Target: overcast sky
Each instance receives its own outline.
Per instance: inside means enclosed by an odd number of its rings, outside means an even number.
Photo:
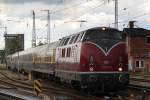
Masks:
[[[0,27],[7,26],[7,33],[10,34],[14,34],[18,33],[21,34],[25,34],[25,48],[30,48],[31,46],[32,32],[32,10],[34,10],[36,15],[36,26],[37,42],[42,41],[42,42],[46,41],[47,28],[47,24],[46,20],[47,16],[46,12],[39,11],[42,10],[49,9],[51,12],[51,41],[56,41],[60,38],[64,36],[69,35],[74,33],[91,27],[102,26],[107,26],[114,27],[114,0],[108,0],[110,1],[108,4],[107,0],[0,0]],[[133,20],[137,21],[135,26],[150,29],[150,0],[118,0],[119,2],[119,28],[121,31],[123,27],[128,27],[128,24],[127,24],[129,20]],[[4,37],[3,39],[4,30],[2,27],[0,30],[0,49],[4,48]],[[79,20],[83,20],[88,21],[83,23],[75,22],[71,22],[74,21],[81,21]],[[12,21],[7,21],[10,20]]]

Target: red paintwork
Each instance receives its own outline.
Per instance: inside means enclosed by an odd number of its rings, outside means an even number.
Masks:
[[[91,55],[94,59],[93,61],[94,63],[94,70],[92,71],[103,71],[107,72],[112,71],[118,71],[118,60],[120,56],[123,58],[123,71],[127,71],[128,69],[127,65],[128,63],[128,59],[126,50],[125,46],[126,47],[125,43],[122,43],[117,45],[113,48],[111,50],[108,54],[109,55],[105,55],[102,50],[95,45],[93,44],[88,42],[84,42],[82,45],[80,63],[80,71],[89,71],[89,59]],[[105,62],[107,60],[111,63],[107,64],[104,64],[104,60]]]
[[[68,71],[79,71],[80,70],[79,63],[75,63],[65,62],[60,63],[60,62],[57,64],[57,68],[56,69]]]
[[[119,62],[118,62],[120,55],[123,59],[123,71],[128,71],[128,66],[127,68],[128,60],[126,49],[126,46],[124,42],[123,44],[123,42],[119,44],[112,48],[110,52],[106,55],[105,55],[103,51],[95,45],[89,42],[83,42],[82,45],[80,57],[80,62],[72,63],[68,61],[70,60],[66,60],[63,62],[57,62],[57,66],[56,69],[68,71],[78,71],[89,72],[90,70],[89,66],[89,62],[90,56],[92,56],[94,60],[93,59],[94,65],[94,70],[92,71],[101,71],[108,72],[106,71],[110,72],[114,71],[118,71],[119,66]],[[105,62],[106,60],[110,62],[109,64],[104,64],[104,60]]]

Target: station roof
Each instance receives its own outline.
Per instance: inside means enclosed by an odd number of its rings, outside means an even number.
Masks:
[[[145,29],[141,28],[124,28],[123,33],[123,34],[127,34],[132,37],[139,37],[150,36],[150,30]]]

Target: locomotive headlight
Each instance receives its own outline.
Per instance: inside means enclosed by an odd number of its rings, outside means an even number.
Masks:
[[[124,70],[122,69],[124,68],[120,67],[117,69],[121,72]]]
[[[91,72],[95,70],[93,69],[95,68],[91,67],[89,69]]]
[[[119,58],[118,64],[119,68],[118,69],[121,73],[123,71],[123,67],[122,69],[123,65],[123,60],[121,56]]]
[[[105,31],[107,29],[104,27],[102,27],[102,30]]]

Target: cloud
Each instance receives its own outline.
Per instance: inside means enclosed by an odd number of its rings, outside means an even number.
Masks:
[[[25,33],[25,44],[26,48],[27,48],[31,47],[32,31],[32,15],[31,11],[34,10],[36,15],[36,20],[37,36],[39,36],[39,38],[43,38],[42,41],[45,41],[47,30],[46,23],[47,25],[47,12],[41,12],[40,10],[48,9],[52,12],[51,17],[51,41],[55,41],[64,36],[72,34],[83,30],[91,27],[104,26],[109,26],[113,27],[114,25],[114,13],[114,3],[113,1],[108,4],[107,3],[103,4],[103,0],[0,0],[0,5],[1,9],[0,18],[2,25],[8,26],[8,32],[11,33]],[[136,2],[133,0],[119,0],[119,22],[126,21],[125,23],[119,23],[119,29],[122,29],[122,25],[125,24],[127,25],[129,19],[130,20],[135,16],[142,13],[147,12],[148,12],[150,8],[149,9],[150,1],[146,0],[145,4],[143,0],[136,0]],[[148,23],[150,23],[149,16],[148,14],[147,16],[143,16],[135,19],[133,19],[139,21],[144,20]],[[21,23],[11,22],[6,22],[7,19],[19,20],[23,21]],[[79,21],[81,20],[86,20],[87,22],[83,23],[75,22],[71,22],[74,21]],[[144,26],[142,27],[150,28],[143,23],[136,23]],[[82,27],[80,27],[80,24],[82,24]],[[38,42],[41,39],[37,39]],[[28,24],[28,29],[27,26],[27,22]],[[126,10],[123,9],[126,8]],[[68,23],[63,23],[66,22]]]
[[[28,3],[41,2],[47,4],[47,3],[50,4],[54,4],[61,3],[65,0],[0,0],[0,3],[9,4],[19,4]],[[68,0],[68,1],[69,1],[70,0]]]

